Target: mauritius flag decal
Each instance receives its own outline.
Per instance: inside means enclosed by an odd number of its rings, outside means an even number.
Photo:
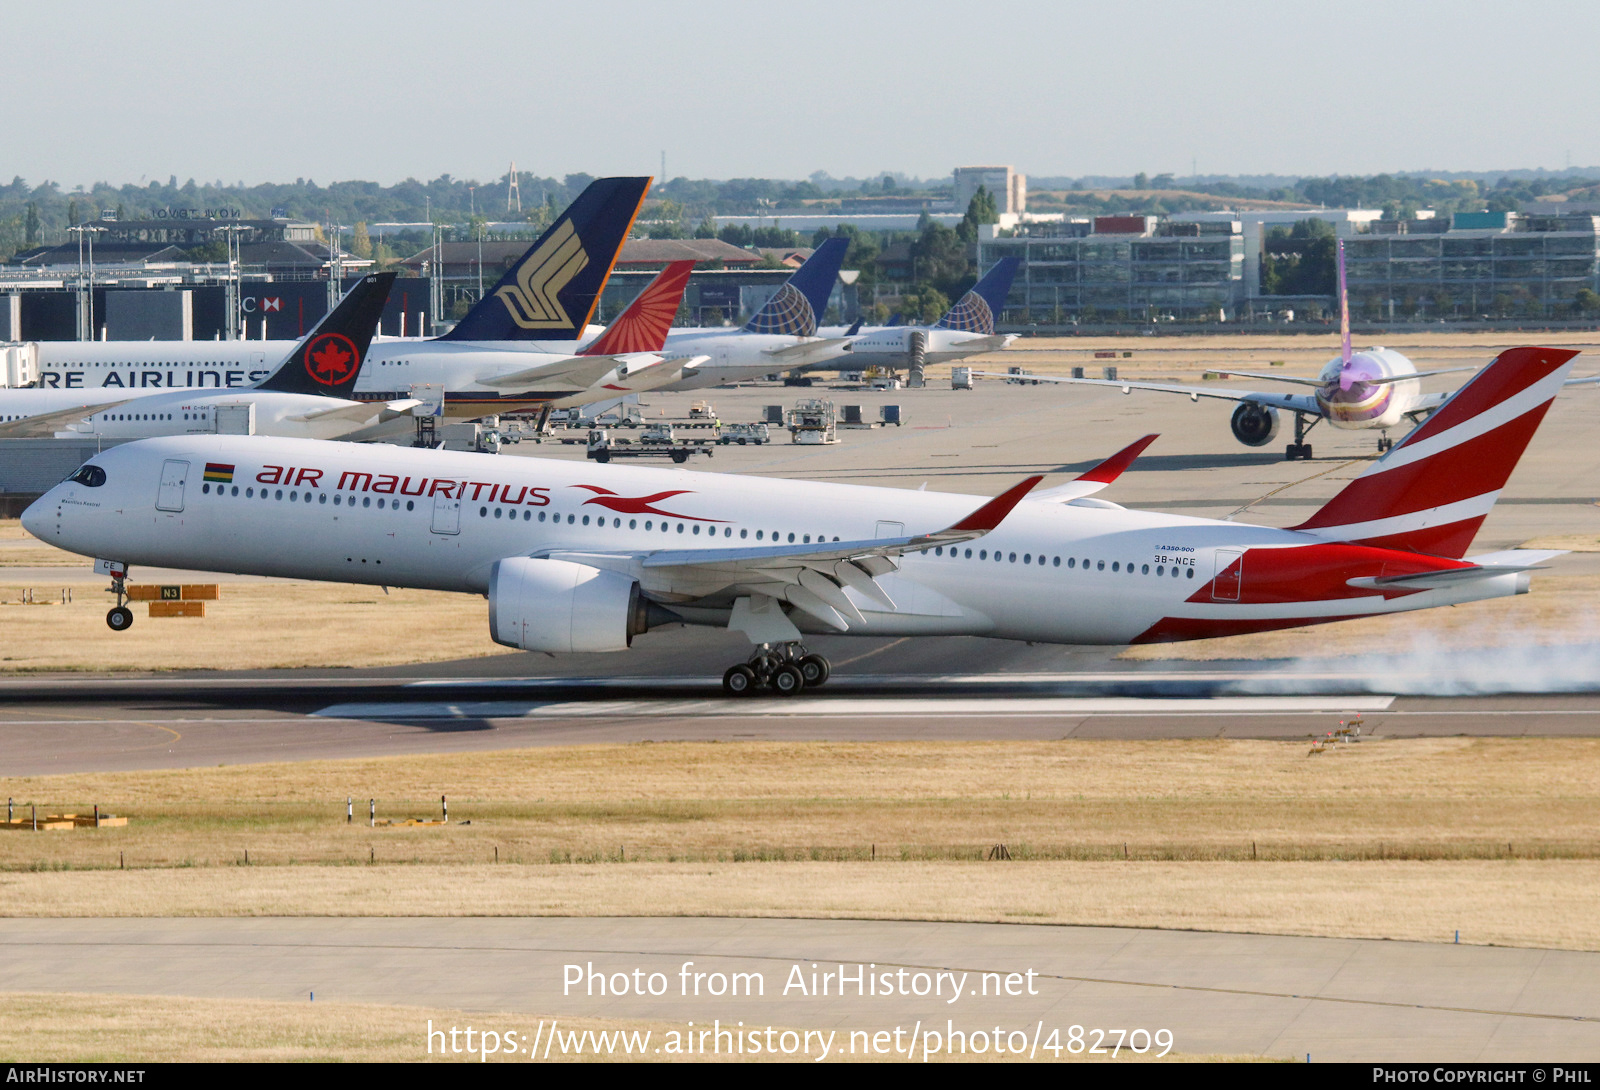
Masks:
[[[230,464],[206,463],[203,479],[206,482],[227,484],[232,482],[235,466]]]

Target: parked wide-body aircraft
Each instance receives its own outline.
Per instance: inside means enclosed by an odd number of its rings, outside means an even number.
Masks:
[[[664,352],[672,361],[706,356],[705,360],[687,369],[683,379],[660,388],[669,391],[695,389],[798,369],[837,358],[848,351],[847,337],[817,338],[818,325],[837,278],[849,242],[845,239],[826,240],[742,328],[678,328],[667,336]]]
[[[922,334],[922,362],[926,364],[954,363],[971,356],[1004,349],[1016,340],[1016,334],[996,334],[996,317],[1001,311],[1021,261],[1017,257],[1003,257],[931,327],[895,325],[866,328],[848,336],[849,354],[844,360],[852,370],[875,366],[894,368],[905,366],[913,350],[912,334]]]
[[[1473,538],[1561,386],[1576,353],[1556,348],[1509,349],[1306,522],[1285,530],[1123,508],[1096,498],[1154,437],[1146,437],[1073,481],[1035,493],[1033,476],[994,499],[853,485],[284,439],[183,437],[123,445],[97,455],[26,510],[22,523],[42,541],[107,562],[120,599],[107,622],[120,629],[132,621],[119,596],[128,564],[449,590],[487,595],[491,636],[507,646],[552,652],[620,650],[653,625],[679,621],[741,630],[759,649],[724,675],[730,693],[769,683],[781,693],[826,681],[829,666],[803,647],[803,633],[918,636],[962,634],[1046,642],[1116,644],[1214,637],[1433,607],[1524,592],[1532,567],[1556,553],[1511,551],[1464,559]]]
[[[1311,428],[1324,421],[1339,429],[1379,430],[1378,448],[1381,453],[1394,445],[1388,430],[1422,419],[1452,395],[1448,392],[1422,393],[1421,378],[1475,369],[1460,367],[1421,372],[1401,353],[1382,347],[1352,351],[1342,239],[1337,247],[1338,281],[1341,312],[1341,354],[1328,362],[1314,380],[1218,368],[1219,374],[1313,387],[1313,394],[1292,394],[1263,391],[1232,392],[1210,387],[1026,374],[1029,380],[1117,387],[1125,393],[1142,390],[1183,394],[1194,400],[1204,397],[1239,402],[1229,423],[1236,439],[1247,446],[1260,447],[1271,443],[1279,433],[1279,411],[1294,413],[1294,442],[1286,446],[1286,460],[1311,459],[1312,448],[1304,439]],[[976,376],[1014,378],[1018,376],[973,371]]]
[[[231,431],[272,436],[324,439],[339,438],[407,417],[423,403],[411,398],[385,402],[354,400],[349,395],[357,383],[395,274],[381,273],[364,277],[260,382],[244,389],[181,389],[143,393],[116,388],[80,389],[0,389],[0,438],[51,437],[126,439]]]
[[[578,371],[572,370],[581,342],[593,333],[589,322],[651,182],[650,177],[598,179],[587,187],[524,255],[448,334],[434,339],[377,341],[353,396],[362,401],[389,401],[411,397],[413,387],[426,385],[444,389],[446,415],[468,417],[541,408],[573,395],[572,376],[594,371],[592,358]],[[245,388],[261,380],[296,343],[287,341],[145,341],[137,342],[39,342],[40,387],[86,391],[107,386],[126,394],[199,387]],[[622,373],[639,372],[648,361],[617,358]],[[595,384],[614,377],[602,368]]]

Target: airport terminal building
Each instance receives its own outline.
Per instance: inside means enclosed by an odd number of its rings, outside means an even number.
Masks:
[[[1011,254],[1023,260],[1004,315],[1007,324],[1053,324],[1085,321],[1232,320],[1276,313],[1302,299],[1270,296],[1262,291],[1262,258],[1271,229],[1311,218],[1328,223],[1345,242],[1351,303],[1354,316],[1368,321],[1471,320],[1485,316],[1554,319],[1569,317],[1580,291],[1600,292],[1600,210],[1458,213],[1450,217],[1385,220],[1377,210],[1342,210],[1181,213],[1170,217],[1110,216],[1018,225],[1010,233],[990,228],[977,246],[980,270]],[[1332,297],[1316,301],[1331,309]]]

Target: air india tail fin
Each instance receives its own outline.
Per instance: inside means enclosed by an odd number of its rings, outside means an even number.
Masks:
[[[582,351],[581,355],[613,355],[635,353],[659,353],[664,347],[667,336],[677,312],[695,262],[690,260],[669,263],[609,326],[603,334]]]
[[[366,276],[348,291],[342,299],[265,379],[256,385],[255,389],[350,398],[397,274],[389,272]]]
[[[1306,522],[1292,529],[1331,539],[1455,558],[1463,557],[1570,371],[1576,350],[1522,346],[1506,350]]]
[[[652,181],[647,177],[621,177],[594,180],[442,340],[459,341],[576,341],[582,337]]]

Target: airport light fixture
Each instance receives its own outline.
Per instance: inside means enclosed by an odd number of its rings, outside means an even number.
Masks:
[[[228,326],[226,334],[228,340],[241,340],[242,312],[242,243],[241,234],[251,230],[243,224],[230,224],[218,227],[217,231],[223,234],[227,247],[228,276],[226,281],[227,303],[226,309]]]
[[[68,231],[78,236],[80,301],[78,309],[79,319],[79,341],[94,340],[93,288],[94,284],[93,261],[93,239],[96,234],[105,232],[107,228],[95,225],[80,224],[69,227]],[[85,240],[87,236],[87,274],[85,270]]]

